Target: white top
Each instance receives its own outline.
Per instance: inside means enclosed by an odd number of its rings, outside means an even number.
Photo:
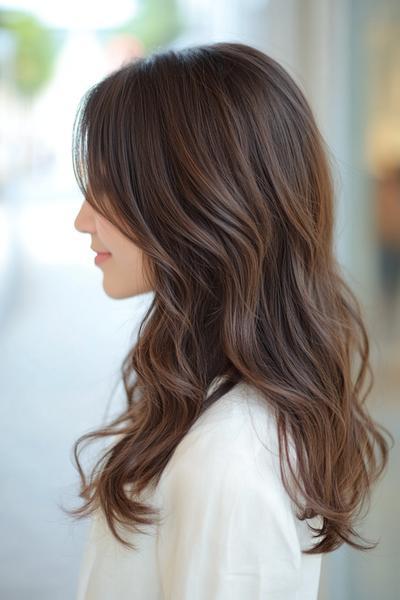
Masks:
[[[113,537],[101,512],[94,512],[81,566],[76,600],[317,600],[322,554],[303,555],[300,549],[309,547],[316,541],[306,523],[296,518],[294,505],[283,486],[279,473],[277,432],[272,413],[256,389],[241,381],[205,411],[181,440],[163,472],[157,487],[144,498],[162,511],[163,523],[136,535],[117,526],[123,537],[139,547],[137,553],[123,546]],[[308,521],[312,526],[322,522],[317,517]]]

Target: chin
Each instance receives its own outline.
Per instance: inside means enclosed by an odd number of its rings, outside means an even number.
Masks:
[[[107,296],[113,299],[126,299],[138,296],[143,294],[146,293],[146,290],[142,291],[143,290],[125,290],[111,289],[104,286],[104,290]]]

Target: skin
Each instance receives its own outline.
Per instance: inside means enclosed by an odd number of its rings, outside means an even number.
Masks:
[[[96,266],[103,270],[103,289],[109,297],[116,299],[122,299],[131,297],[151,291],[152,287],[146,282],[143,269],[143,252],[128,238],[123,234],[109,221],[97,212],[93,208],[88,202],[84,201],[74,221],[74,226],[77,231],[91,234],[92,238],[91,248],[97,251],[111,253],[107,260]]]

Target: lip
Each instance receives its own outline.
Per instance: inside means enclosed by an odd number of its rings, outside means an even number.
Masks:
[[[95,258],[94,260],[96,265],[98,265],[102,263],[106,260],[111,256],[111,253],[97,253]]]

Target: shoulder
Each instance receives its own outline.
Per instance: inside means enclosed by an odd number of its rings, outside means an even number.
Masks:
[[[165,469],[160,482],[163,489],[170,490],[176,486],[181,490],[186,487],[201,489],[205,486],[217,489],[223,486],[225,492],[232,491],[240,482],[248,481],[247,490],[251,485],[251,479],[258,483],[263,482],[273,495],[280,486],[278,442],[276,424],[273,412],[259,392],[244,382],[240,382],[207,409],[193,425],[177,447]]]
[[[241,383],[210,406],[177,447],[161,477],[157,491],[157,502],[165,519],[164,538],[170,536],[175,540],[176,528],[188,535],[192,523],[196,530],[191,533],[193,539],[201,523],[217,532],[223,529],[235,547],[247,545],[249,552],[263,552],[255,546],[264,540],[275,553],[275,563],[280,552],[283,563],[290,554],[290,561],[298,567],[300,563],[300,546],[307,547],[311,540],[307,524],[297,520],[293,503],[283,484],[281,477],[278,438],[275,416],[266,400],[253,388]],[[248,534],[252,531],[257,532],[257,537]]]

